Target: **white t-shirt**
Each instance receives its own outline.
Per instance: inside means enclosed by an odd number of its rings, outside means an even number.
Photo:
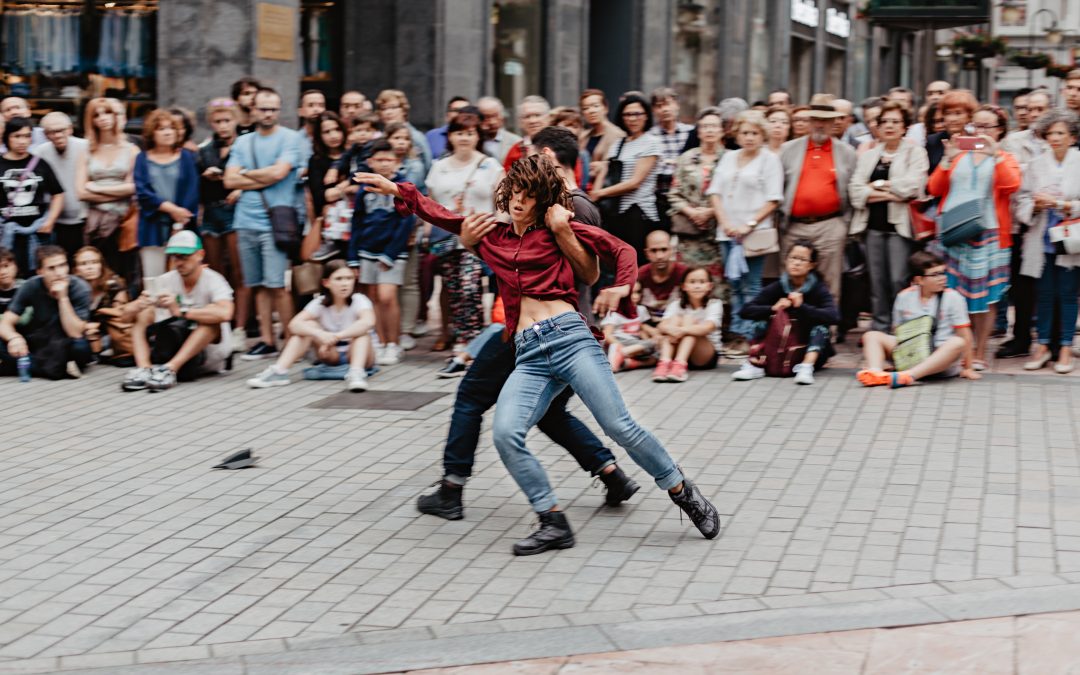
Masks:
[[[739,150],[723,153],[705,195],[718,194],[721,198],[723,211],[732,225],[743,225],[751,221],[759,210],[769,201],[781,202],[784,198],[784,170],[778,155],[763,149],[746,165],[739,168],[737,161],[743,151]],[[771,214],[757,225],[757,229],[765,229],[773,227]],[[716,237],[717,241],[728,241],[729,237],[718,227]]]
[[[339,333],[360,319],[362,313],[366,310],[372,310],[373,306],[370,300],[365,295],[357,293],[351,297],[349,305],[341,309],[332,306],[328,307],[323,305],[321,296],[315,298],[305,307],[303,311],[315,318],[325,331],[332,333]]]
[[[654,156],[659,158],[663,156],[662,140],[654,134],[644,133],[639,138],[632,140],[627,137],[613,143],[608,153],[608,160],[617,157],[622,164],[622,173],[619,182],[630,180],[634,174],[637,162],[641,158]],[[639,206],[646,217],[653,221],[659,220],[656,204],[656,177],[660,170],[661,159],[658,159],[653,169],[636,190],[620,196],[619,213],[625,212],[635,205]]]
[[[461,166],[455,157],[446,157],[436,160],[432,165],[425,182],[432,198],[444,207],[456,211],[455,199],[464,192],[465,216],[472,212],[483,213],[494,213],[494,197],[496,188],[504,174],[502,166],[494,158],[483,156],[478,167],[475,160],[467,166]]]
[[[934,340],[935,349],[956,334],[956,330],[971,326],[965,299],[954,289],[946,289],[941,297],[940,318],[937,325]],[[897,326],[912,319],[928,315],[934,317],[939,316],[938,300],[932,297],[925,304],[922,300],[920,290],[917,286],[911,286],[898,293],[893,308],[893,327]]]
[[[193,309],[202,308],[220,301],[233,301],[234,295],[233,290],[224,276],[208,267],[204,267],[194,287],[189,292],[184,286],[182,278],[177,270],[172,270],[156,278],[156,288],[158,292],[176,295],[180,308]],[[230,322],[222,322],[220,326],[221,335],[219,340],[207,346],[204,350],[206,358],[202,369],[207,372],[222,372],[227,358],[232,354],[231,326]],[[162,321],[172,318],[167,309],[157,308],[155,312],[155,321]]]
[[[723,315],[723,308],[722,301],[714,298],[709,300],[705,306],[699,309],[684,308],[679,300],[672,301],[667,307],[663,315],[663,319],[684,316],[691,316],[695,323],[711,322],[715,328],[708,336],[710,341],[718,351],[722,348],[721,330]]]
[[[631,319],[615,311],[610,311],[601,322],[601,327],[610,326],[614,326],[614,337],[617,339],[635,339],[640,338],[642,325],[646,322],[650,320],[651,316],[648,309],[643,305],[638,304],[637,307],[637,316]]]

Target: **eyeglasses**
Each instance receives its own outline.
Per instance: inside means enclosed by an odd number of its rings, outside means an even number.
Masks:
[[[921,275],[925,278],[938,278],[947,276],[947,272],[943,270],[939,271],[933,272],[926,272]]]
[[[281,108],[279,107],[257,107],[256,110],[262,113],[273,113],[280,112]]]
[[[974,129],[979,130],[987,130],[992,129],[999,128],[1002,126],[999,124],[992,124],[994,125],[986,124],[973,124]]]

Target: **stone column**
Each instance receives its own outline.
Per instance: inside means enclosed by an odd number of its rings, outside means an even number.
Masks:
[[[587,85],[587,49],[589,29],[589,0],[551,0],[548,6],[546,50],[546,63],[543,92],[553,106],[564,105],[577,105],[578,96]]]
[[[210,98],[229,96],[231,83],[245,75],[251,75],[280,92],[283,98],[281,124],[295,128],[301,69],[299,38],[299,0],[177,0],[161,3],[158,15],[158,104],[162,106],[178,105],[197,111],[200,124],[200,136],[207,135],[203,111]],[[293,59],[289,61],[259,58],[257,16],[260,3],[284,7],[293,14]]]

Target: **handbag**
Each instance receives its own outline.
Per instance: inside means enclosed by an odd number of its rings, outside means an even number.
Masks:
[[[270,206],[263,189],[259,189],[259,194],[269,218],[275,246],[294,260],[298,258],[301,239],[301,229],[297,209],[293,206]],[[256,170],[260,168],[256,152],[252,144],[252,155]]]
[[[895,335],[897,342],[892,355],[893,363],[898,372],[909,370],[928,358],[934,352],[934,338],[940,318],[943,302],[943,296],[939,293],[937,310],[934,316],[925,315],[911,319],[902,323],[896,327]]]
[[[1053,244],[1056,254],[1061,255],[1065,255],[1080,254],[1080,218],[1064,220],[1053,226],[1048,229],[1048,237],[1051,244]]]
[[[321,290],[322,286],[321,284],[323,269],[322,263],[308,261],[292,267],[291,287],[295,294],[302,296],[307,295],[313,295]]]
[[[800,343],[798,321],[790,316],[786,310],[780,309],[773,313],[763,339],[752,345],[749,351],[750,361],[759,367],[763,367],[767,375],[773,377],[790,377],[794,375],[794,366],[802,362],[806,353],[807,345]]]
[[[748,258],[760,256],[779,252],[780,250],[778,229],[772,227],[767,228],[754,228],[751,232],[744,236],[741,243],[744,249],[744,255]]]
[[[937,222],[932,213],[932,209],[936,202],[936,198],[925,198],[923,199],[914,199],[908,202],[908,207],[911,226],[912,238],[917,241],[922,241],[934,237],[937,233]]]
[[[951,247],[972,241],[981,235],[984,228],[983,198],[976,198],[953,206],[941,213],[940,237],[943,245],[947,247]],[[973,157],[970,153],[966,156],[973,165],[971,175],[971,188],[975,188],[979,169],[984,165],[988,164],[993,168],[993,162],[986,161],[975,166]]]
[[[619,142],[615,155],[607,161],[607,169],[602,187],[607,188],[621,182],[623,170],[623,163],[620,157],[625,141],[625,136]],[[606,229],[610,229],[614,224],[614,219],[618,216],[621,197],[607,197],[598,201],[597,206]]]

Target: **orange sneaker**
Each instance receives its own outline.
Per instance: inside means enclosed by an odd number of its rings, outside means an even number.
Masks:
[[[616,373],[620,372],[623,368],[625,357],[623,353],[621,345],[615,343],[609,346],[607,355],[610,363],[612,372]]]
[[[653,382],[668,382],[670,370],[672,366],[672,360],[660,360],[654,371],[652,378]]]
[[[676,360],[672,362],[668,377],[668,381],[673,382],[686,382],[688,378],[688,364],[685,362]]]
[[[865,387],[890,385],[891,381],[890,374],[879,370],[871,370],[865,369],[859,371],[856,375],[857,380]]]

